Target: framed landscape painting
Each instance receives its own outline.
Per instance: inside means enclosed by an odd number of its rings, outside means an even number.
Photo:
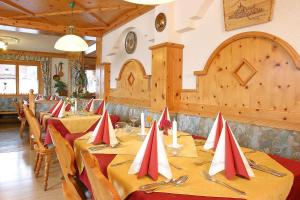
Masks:
[[[274,0],[223,0],[224,18],[225,26],[225,30],[228,31],[240,28],[254,25],[264,23],[271,21],[273,8]]]

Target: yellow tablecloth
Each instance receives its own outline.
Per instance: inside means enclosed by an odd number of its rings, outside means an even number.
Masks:
[[[212,159],[212,153],[203,152],[199,147],[199,158],[177,157],[169,157],[169,162],[182,168],[182,170],[178,170],[171,166],[172,171],[174,178],[184,175],[188,175],[189,177],[188,181],[183,186],[171,186],[163,187],[156,192],[160,192],[192,195],[201,196],[219,197],[238,198],[257,200],[285,200],[293,183],[293,174],[267,155],[267,154],[260,152],[249,154],[248,157],[260,163],[287,174],[285,177],[278,177],[255,170],[254,169],[255,177],[250,180],[247,180],[236,176],[233,180],[227,180],[224,173],[220,173],[214,176],[215,178],[223,181],[247,193],[247,196],[239,195],[225,187],[209,181],[204,178],[203,172],[208,172],[210,165],[210,163],[200,166],[195,165],[195,162],[207,161]],[[139,186],[153,182],[151,178],[145,177],[138,179],[136,175],[129,175],[128,171],[131,164],[130,162],[117,166],[111,166],[111,164],[121,162],[127,160],[131,160],[135,157],[131,155],[117,155],[110,165],[108,167],[108,176],[123,200],[131,193],[138,190]],[[165,180],[160,175],[159,181]],[[248,150],[242,149],[247,152]]]
[[[86,113],[75,114],[70,112],[66,112],[66,116],[63,118],[56,118],[54,119],[59,119],[66,128],[67,129],[68,129],[70,133],[78,133],[87,131],[87,130],[102,116],[89,113],[86,112]],[[50,114],[43,114],[43,123],[42,121],[43,127],[46,127],[47,120],[51,118],[52,118]]]
[[[88,144],[87,141],[91,133],[89,133],[74,141],[74,150],[78,169],[79,169],[80,174],[83,170],[83,163],[81,158],[80,151],[87,148],[92,154],[111,154],[136,155],[143,141],[141,139],[138,135],[133,133],[129,133],[123,130],[120,130],[116,132],[117,137],[120,141],[121,144],[117,148],[112,148],[108,147],[100,150],[93,151],[88,148],[93,147],[97,147],[92,144]],[[184,135],[178,138],[178,143],[184,145],[180,152],[175,156],[179,157],[198,157],[197,150],[195,145],[194,140],[190,134],[188,137],[186,133],[177,132],[179,136]],[[164,140],[166,145],[171,144],[172,142],[172,136],[164,136]],[[166,148],[168,156],[174,156],[171,151]]]

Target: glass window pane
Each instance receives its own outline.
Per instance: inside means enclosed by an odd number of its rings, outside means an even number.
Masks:
[[[91,93],[95,93],[96,91],[96,74],[95,70],[85,70],[86,72],[88,82],[87,91]]]
[[[37,66],[19,65],[19,93],[21,94],[25,94],[29,93],[29,90],[32,89],[34,90],[34,93],[38,93],[38,73]]]
[[[6,64],[0,64],[0,93],[3,94],[16,94],[16,65]]]

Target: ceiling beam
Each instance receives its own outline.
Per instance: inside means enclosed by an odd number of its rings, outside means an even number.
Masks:
[[[0,17],[0,24],[5,25],[19,27],[26,28],[35,29],[43,31],[52,32],[61,34],[65,34],[67,31],[67,26],[57,25],[53,25],[46,23],[32,21],[24,20],[16,20],[3,17]],[[103,32],[104,31],[98,30],[87,30],[79,28],[75,28],[76,35],[77,34],[83,36],[87,36],[85,35],[92,36],[101,36]]]
[[[1,0],[1,2],[10,7],[16,9],[21,12],[27,15],[24,16],[33,16],[34,14],[34,13],[30,11],[15,3],[9,0]]]
[[[103,18],[98,16],[94,13],[90,13],[90,15],[102,23],[106,26],[110,25],[106,22],[106,21],[102,19]],[[77,1],[75,1],[77,5],[83,9],[83,10],[87,10],[87,8],[79,2]]]
[[[91,13],[107,11],[118,10],[130,9],[137,8],[137,5],[118,5],[120,6],[115,6],[101,7],[86,9],[79,9],[73,10],[73,14]],[[35,18],[44,17],[54,16],[63,15],[71,15],[72,13],[71,9],[66,11],[51,12],[37,13],[32,16],[24,15],[14,16],[9,18],[14,19],[21,19],[35,17]]]
[[[120,16],[116,17],[116,19],[112,20],[112,22],[106,30],[105,28],[104,34],[106,34],[119,27],[124,24],[125,24],[131,20],[132,20],[137,17],[153,9],[156,6],[139,6],[138,8],[134,9],[131,10]]]

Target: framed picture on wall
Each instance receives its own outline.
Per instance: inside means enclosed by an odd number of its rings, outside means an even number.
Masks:
[[[254,25],[264,23],[271,21],[272,17],[272,12],[273,8],[274,0],[223,0],[224,20],[225,26],[225,30],[228,31],[240,28]]]

